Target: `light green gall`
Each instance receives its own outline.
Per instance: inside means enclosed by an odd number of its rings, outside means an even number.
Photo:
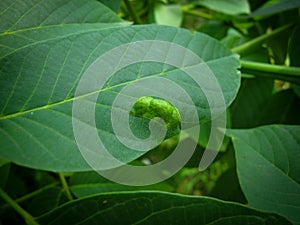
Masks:
[[[143,96],[145,97],[140,97],[136,102],[134,105],[132,111],[131,109],[131,113],[133,116],[142,117],[145,113],[146,111],[147,113],[149,106],[150,108],[150,102],[151,102],[153,98],[151,97]]]
[[[164,100],[160,99],[156,99],[152,97],[148,96],[143,96],[138,99],[134,105],[130,113],[134,116],[148,119],[150,120],[156,117],[162,118],[165,122],[167,127],[169,130],[173,130],[177,129],[181,121],[180,115],[178,109],[170,104],[170,103]]]

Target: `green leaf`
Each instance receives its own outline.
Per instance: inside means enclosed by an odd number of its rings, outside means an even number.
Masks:
[[[216,0],[200,0],[202,1],[197,1],[197,3],[215,11],[220,12],[231,15],[236,15],[246,13],[246,14],[250,13],[250,8],[247,0],[228,0],[224,1]]]
[[[144,192],[132,193],[119,193],[103,195],[99,195],[88,198],[81,199],[64,205],[51,212],[40,217],[37,220],[41,225],[48,224],[50,220],[52,225],[59,224],[74,224],[78,223],[83,224],[97,224],[100,220],[102,225],[109,224],[201,224],[291,224],[283,218],[275,214],[264,213],[235,203],[228,203],[210,198],[186,196],[156,192]]]
[[[225,132],[232,137],[236,155],[237,163],[237,172],[242,189],[251,207],[278,213],[288,218],[295,224],[300,224],[300,217],[299,213],[300,207],[300,167],[299,163],[300,153],[300,126],[276,125],[272,125],[246,130],[229,130]]]
[[[154,8],[154,15],[156,23],[162,25],[168,25],[176,27],[180,27],[183,17],[181,7],[179,4],[172,4],[168,5],[160,3],[156,3],[155,7]]]
[[[170,192],[174,191],[174,188],[170,185],[164,183],[146,186],[137,187],[133,186],[128,186],[115,183],[105,182],[107,183],[87,184],[82,184],[71,186],[71,190],[74,195],[79,198],[85,197],[102,193],[102,194],[107,193],[117,192],[119,193],[121,192],[134,191],[136,192],[146,190],[156,190]]]
[[[14,30],[0,34],[0,96],[0,157],[28,167],[54,171],[82,171],[91,170],[90,166],[86,163],[77,147],[74,137],[72,123],[72,105],[77,84],[85,70],[100,56],[112,49],[123,44],[136,41],[153,40],[167,41],[187,48],[203,59],[215,75],[219,82],[224,95],[226,107],[232,102],[239,88],[240,76],[237,70],[239,63],[237,57],[215,40],[203,34],[198,33],[192,34],[188,30],[162,26],[142,26],[124,27],[124,23],[99,23],[65,24],[65,15],[53,18],[51,25],[39,26],[46,18],[36,18],[32,16],[42,11],[40,7],[33,7],[29,12],[19,16],[19,20],[28,19],[17,26],[13,26]],[[136,65],[132,65],[117,72],[102,90],[95,90],[99,95],[96,108],[96,124],[100,138],[105,141],[105,145],[110,147],[110,153],[116,158],[126,163],[135,159],[145,152],[131,151],[119,142],[115,135],[110,122],[110,114],[113,101],[123,87],[143,78],[162,76],[175,82],[185,89],[195,103],[198,111],[200,122],[210,120],[210,110],[205,95],[193,80],[186,76],[184,72],[171,66],[158,63],[150,62]],[[134,133],[147,135],[149,125],[143,121],[134,120],[131,126]],[[11,9],[3,4],[2,17],[8,21],[11,15],[6,13]],[[100,3],[95,3],[94,7],[100,11],[105,10],[112,12]],[[45,17],[52,18],[52,10],[45,9]],[[3,25],[2,30],[8,30],[12,23]],[[86,19],[86,10],[81,9],[83,14],[81,20]],[[54,1],[53,5],[57,5],[58,11],[62,10],[60,5]],[[23,24],[28,20],[29,25]]]
[[[210,21],[203,23],[199,29],[197,29],[197,31],[205,33],[219,40],[223,38],[227,35],[227,32],[229,28],[227,25],[222,22],[218,21]]]
[[[299,116],[300,110],[298,106],[300,102],[296,95],[290,90],[280,91],[273,94],[273,80],[264,78],[256,78],[254,79],[244,79],[237,97],[231,106],[232,128],[252,128],[258,126],[270,124],[300,124]]]
[[[110,0],[99,0],[99,1],[110,8],[117,13],[119,10],[121,4],[121,0],[112,0],[114,1]]]
[[[281,91],[274,94],[266,103],[265,107],[261,108],[261,114],[257,119],[259,125],[274,124],[300,124],[300,120],[299,116],[300,114],[300,110],[299,106],[300,104],[300,100],[296,94],[290,89],[282,91]]]
[[[0,157],[0,167],[4,166],[5,165],[10,163],[11,162],[7,160]]]
[[[300,47],[298,42],[300,34],[300,24],[298,24],[294,29],[290,38],[289,44],[288,47],[288,52],[290,61],[290,65],[293,66],[300,66],[300,60],[298,56],[299,50],[300,52]]]
[[[10,169],[10,163],[5,163],[7,164],[0,165],[0,171],[1,177],[0,184],[0,188],[4,188],[6,184],[8,177]]]
[[[170,192],[175,190],[170,184],[164,182],[152,185],[136,187],[137,186],[131,186],[123,185],[111,182],[107,180],[102,177],[97,173],[93,171],[89,172],[80,172],[76,173],[71,177],[70,184],[70,188],[72,192],[76,197],[80,198],[98,194],[102,193],[100,194],[115,192],[133,191],[152,190],[157,190]]]
[[[60,205],[63,198],[65,203],[67,198],[63,195],[62,190],[61,188],[57,187],[53,187],[46,190],[33,197],[28,205],[28,211],[31,215],[35,216],[39,216],[49,211],[54,209],[59,205]]]
[[[273,87],[273,80],[269,79],[261,78],[252,78],[248,79],[244,79],[242,82],[241,87],[237,96],[231,107],[231,120],[233,128],[247,128],[254,127],[259,125],[262,110],[266,105],[272,95]]]
[[[293,85],[293,89],[295,93],[298,97],[299,99],[300,97],[300,86],[298,85]]]
[[[271,1],[267,1],[267,3],[253,12],[252,14],[251,12],[251,16],[255,17],[260,16],[269,16],[277,13],[281,13],[285,11],[298,8],[300,6],[300,2],[299,1],[289,0],[275,0]]]
[[[300,24],[296,24],[298,25],[295,27],[293,32],[290,38],[288,49],[288,51],[290,62],[290,66],[300,66],[300,60],[298,56],[299,50],[300,52],[300,47],[298,43],[298,39],[300,35]],[[298,85],[293,85],[293,87],[294,91],[299,98],[300,98],[300,86]]]
[[[245,203],[247,202],[239,184],[238,179],[235,168],[230,168],[220,176],[220,177],[217,181],[210,194],[210,196],[216,198],[228,201],[232,201],[236,202]]]
[[[288,49],[289,36],[284,33],[280,33],[282,34],[277,35],[266,42],[267,46],[271,49],[273,54],[272,56],[274,60],[275,64],[282,65],[286,64],[285,63],[286,58]],[[292,31],[288,31],[286,32],[290,32]]]
[[[0,20],[2,21],[0,25],[0,33],[3,33],[7,31],[17,31],[22,29],[37,28],[42,28],[50,25],[84,23],[91,23],[100,22],[105,23],[122,22],[122,20],[113,12],[108,8],[96,0],[85,1],[79,0],[47,0],[41,1],[35,0],[31,1],[13,0],[14,1],[6,0],[0,1]]]

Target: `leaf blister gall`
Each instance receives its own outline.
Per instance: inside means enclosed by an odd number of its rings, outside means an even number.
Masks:
[[[143,96],[138,99],[134,105],[130,113],[134,116],[148,119],[150,120],[156,117],[162,118],[165,122],[168,129],[171,130],[175,130],[179,125],[181,120],[180,115],[178,109],[165,100],[160,99],[156,99],[152,97],[148,96]]]

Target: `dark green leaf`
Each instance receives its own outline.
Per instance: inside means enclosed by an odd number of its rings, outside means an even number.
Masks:
[[[170,192],[174,191],[174,187],[168,184],[164,183],[145,186],[140,187],[130,186],[123,185],[109,182],[105,182],[107,183],[88,184],[84,184],[76,185],[71,186],[71,190],[74,195],[79,198],[85,197],[93,195],[100,194],[116,192],[121,193],[121,192],[136,191],[134,192],[149,190],[156,190],[161,191]]]
[[[298,24],[295,28],[291,36],[289,43],[288,54],[289,54],[290,64],[292,66],[300,66],[300,61],[299,56],[300,46],[298,43],[299,38],[300,34],[300,25]],[[298,85],[293,85],[293,88],[297,96],[300,98],[300,86]]]
[[[114,1],[110,0],[98,0],[101,2],[105,5],[107,6],[117,13],[119,10],[121,4],[121,0],[112,0]]]
[[[298,85],[293,85],[293,89],[295,93],[298,97],[299,99],[300,97],[300,86]]]
[[[202,24],[198,31],[201,32],[205,33],[219,40],[225,37],[227,33],[229,27],[224,24],[224,23],[217,21],[209,21],[207,22]]]
[[[285,216],[295,224],[300,224],[300,216],[299,212],[300,208],[300,166],[299,162],[300,154],[300,126],[274,125],[261,127],[247,130],[229,130],[227,132],[232,138],[235,149],[237,164],[237,170],[240,183],[243,191],[248,201],[251,206],[260,209],[275,212]]]
[[[0,165],[0,175],[1,173],[0,177],[1,175],[0,184],[0,188],[4,189],[3,188],[5,187],[7,180],[10,169],[10,165],[11,164],[7,163],[3,165]]]
[[[49,213],[38,218],[39,224],[96,224],[100,223],[104,225],[109,224],[178,224],[182,225],[187,224],[279,224],[291,224],[283,218],[274,214],[263,213],[236,203],[228,203],[214,199],[202,197],[196,197],[171,194],[166,194],[159,192],[139,192],[137,193],[119,193],[96,196],[75,201],[64,205]]]
[[[233,128],[245,128],[254,127],[258,125],[259,119],[257,119],[261,117],[261,111],[265,106],[268,101],[272,95],[273,85],[273,80],[269,79],[261,78],[252,78],[243,80],[240,90],[237,97],[232,105],[231,110],[231,120]]]
[[[293,66],[300,66],[299,52],[300,50],[299,40],[300,34],[300,24],[298,24],[294,29],[294,30],[290,38],[288,49],[288,52],[290,61],[290,65]]]
[[[269,16],[278,13],[297,8],[300,6],[300,2],[299,1],[291,0],[276,0],[274,1],[267,1],[267,3],[253,12],[253,13],[250,15],[254,17],[259,16]]]
[[[259,117],[258,115],[257,122],[258,120],[258,125],[277,124],[300,124],[300,120],[299,116],[300,114],[300,110],[299,106],[300,104],[300,100],[290,88],[289,90],[281,91],[276,93],[271,97],[263,108],[261,108],[261,113]]]
[[[105,179],[95,172],[80,172],[74,174],[71,178],[70,182],[70,186],[71,190],[76,197],[80,198],[92,195],[103,193],[119,192],[130,191],[153,190],[167,191],[170,192],[175,190],[170,184],[164,182],[152,185],[146,186],[142,186],[138,187],[122,185],[121,184],[113,183]]]
[[[212,197],[228,201],[232,201],[236,202],[245,203],[247,202],[239,184],[238,179],[235,168],[230,168],[224,173],[220,176],[210,194]]]
[[[32,214],[34,216],[39,216],[51,210],[56,208],[61,202],[64,197],[66,203],[66,198],[63,194],[61,188],[57,187],[53,187],[46,190],[40,193],[33,198],[31,200],[29,204],[28,205],[28,212]]]
[[[0,166],[6,165],[7,164],[11,162],[7,160],[0,157]]]

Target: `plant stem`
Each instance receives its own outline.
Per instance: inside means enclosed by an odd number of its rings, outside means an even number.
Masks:
[[[35,196],[52,187],[54,187],[58,185],[58,182],[56,182],[51,184],[50,184],[43,187],[37,190],[30,193],[19,198],[14,200],[17,203],[19,203],[31,198]],[[6,204],[1,207],[1,210],[3,210],[10,206],[7,202]]]
[[[186,14],[195,16],[210,20],[214,19],[215,18],[211,15],[200,11],[193,10],[192,11],[191,6],[183,6],[182,8],[182,12],[184,12]]]
[[[248,73],[260,76],[269,77],[274,79],[278,79],[287,81],[292,82],[298,84],[300,84],[300,68],[298,67],[290,67],[278,65],[274,65],[265,63],[252,62],[250,61],[240,60],[242,69],[241,68],[242,72]]]
[[[68,200],[73,200],[73,198],[71,194],[70,190],[64,175],[62,174],[64,173],[59,173],[59,177],[61,181],[63,188],[66,193],[67,197],[70,199]]]
[[[183,13],[194,16],[203,18],[209,20],[216,20],[225,22],[226,21],[234,21],[247,22],[249,18],[248,17],[234,16],[225,15],[225,16],[221,14],[216,14],[206,13],[202,11],[196,10],[195,9],[197,6],[197,4],[195,4],[191,3],[193,4],[184,5],[181,9]]]
[[[138,24],[142,24],[142,22],[138,15],[137,15],[135,11],[132,7],[129,1],[130,0],[124,0],[124,2],[128,11],[134,22],[134,23]]]
[[[300,67],[291,67],[279,65],[274,65],[266,63],[252,62],[250,61],[240,60],[242,67],[243,68],[247,69],[256,70],[264,72],[268,72],[277,74],[291,76],[296,77],[300,79]]]
[[[39,225],[35,220],[33,216],[31,215],[20,206],[9,196],[0,188],[0,196],[10,205],[15,209],[15,211],[19,213],[24,219],[28,225]]]
[[[241,54],[241,55],[251,51],[253,51],[258,47],[259,47],[265,42],[271,38],[272,38],[282,33],[287,31],[287,29],[291,28],[293,24],[290,24],[286,25],[276,29],[270,33],[264,34],[245,43],[230,50],[235,53]]]
[[[231,22],[227,22],[227,24],[225,21],[225,24],[232,28],[242,35],[243,37],[247,37],[247,34],[242,31],[241,29],[234,25],[235,24]]]

